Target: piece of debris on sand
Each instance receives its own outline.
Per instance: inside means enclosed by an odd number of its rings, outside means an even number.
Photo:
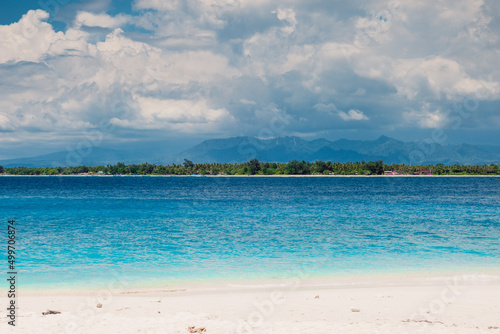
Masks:
[[[42,312],[42,315],[50,315],[57,314],[61,314],[61,312],[60,311],[48,310],[46,312]]]
[[[188,332],[191,333],[204,333],[206,332],[206,328],[203,327],[197,328],[195,326],[192,326],[188,327]]]

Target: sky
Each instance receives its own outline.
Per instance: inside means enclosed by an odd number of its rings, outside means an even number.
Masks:
[[[500,137],[500,2],[493,0],[423,0],[419,1],[341,0],[170,0],[85,0],[27,0],[0,2],[0,159],[30,156],[73,148],[88,141],[96,145],[144,150],[154,146],[171,153],[187,148],[205,139],[250,136],[262,138],[298,136],[308,139],[324,138],[334,140],[342,138],[369,140],[384,135],[405,141],[429,141],[439,137],[441,144],[467,143],[497,145]]]

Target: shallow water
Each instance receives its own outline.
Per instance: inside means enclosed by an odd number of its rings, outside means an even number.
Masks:
[[[21,288],[91,287],[103,285],[119,277],[140,286],[163,285],[184,281],[203,282],[220,280],[271,279],[283,277],[291,272],[305,272],[312,277],[436,271],[452,271],[473,272],[480,269],[500,269],[500,178],[482,177],[445,177],[423,178],[400,177],[350,178],[345,177],[315,178],[282,177],[278,178],[182,177],[0,177],[0,208],[6,237],[7,220],[16,218],[19,278]]]

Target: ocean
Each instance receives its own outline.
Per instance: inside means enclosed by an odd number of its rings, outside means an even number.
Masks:
[[[0,177],[0,209],[3,228],[0,233],[7,249],[7,221],[16,219],[16,262],[20,289],[98,288],[118,279],[126,281],[128,286],[169,287],[185,283],[232,282],[280,279],[296,271],[311,277],[342,277],[385,274],[409,274],[427,272],[457,272],[474,273],[500,269],[500,178],[492,177]]]

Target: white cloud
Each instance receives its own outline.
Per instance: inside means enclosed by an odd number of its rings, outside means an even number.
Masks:
[[[289,26],[282,28],[283,31],[287,33],[291,33],[295,31],[295,27],[297,24],[296,14],[293,9],[289,8],[277,8],[279,9],[273,13],[276,13],[277,17],[280,21],[284,21],[288,22]]]
[[[356,109],[351,109],[346,113],[342,111],[339,111],[338,114],[340,117],[341,118],[346,121],[355,121],[366,120],[370,119],[361,111]]]
[[[179,0],[164,1],[162,0],[136,0],[134,3],[134,7],[136,10],[147,9],[153,9],[161,11],[171,11],[176,9],[181,5],[181,1]]]
[[[207,101],[203,99],[197,101],[189,100],[157,99],[155,98],[136,96],[139,109],[135,119],[126,119],[112,118],[113,124],[123,127],[137,129],[161,129],[174,130],[180,132],[189,133],[217,131],[222,127],[234,120],[228,111],[225,108],[217,109],[210,108]]]
[[[75,131],[75,135],[86,129],[95,127],[107,119],[120,126],[131,129],[166,129],[182,133],[218,131],[235,119],[224,107],[211,108],[209,100],[203,97],[203,85],[216,86],[217,82],[223,82],[240,74],[228,64],[227,58],[207,50],[176,52],[166,52],[160,48],[128,38],[120,28],[116,29],[107,35],[104,41],[93,44],[87,41],[88,34],[75,27],[64,33],[54,33],[49,24],[44,34],[55,37],[29,60],[42,62],[34,71],[22,70],[30,65],[20,63],[11,68],[19,77],[11,77],[17,87],[13,92],[6,90],[0,91],[0,130],[5,131],[33,131],[56,132]],[[187,96],[172,98],[155,98],[142,96],[147,94],[164,95],[176,92]]]
[[[187,0],[183,1],[177,0],[168,1],[154,0],[136,0],[133,6],[136,10],[153,9],[159,12],[152,20],[160,24],[150,25],[148,21],[143,23],[158,31],[163,31],[163,35],[171,34],[175,31],[182,31],[186,34],[190,34],[193,30],[205,30],[205,26],[207,25],[213,28],[221,28],[225,25],[227,17],[225,18],[226,14],[233,11],[241,6],[240,1],[236,0]],[[150,20],[153,17],[149,16]]]
[[[91,27],[112,28],[116,28],[124,25],[131,22],[131,17],[126,15],[118,15],[114,17],[106,14],[95,14],[87,12],[79,12],[75,19],[75,24],[77,27],[84,26]]]
[[[417,125],[418,127],[425,128],[439,128],[444,126],[446,121],[446,116],[438,109],[431,112],[429,104],[425,104],[422,110],[415,110],[409,111],[404,113],[404,117],[406,121],[413,125]]]
[[[96,44],[98,50],[102,52],[111,54],[116,55],[118,54],[122,56],[133,56],[153,50],[159,51],[159,49],[156,49],[145,43],[139,42],[134,41],[128,38],[123,35],[123,29],[117,28],[111,33],[107,35],[104,42],[100,42]]]
[[[0,48],[3,52],[0,52],[0,63],[4,63],[8,61],[38,61],[41,56],[48,51],[52,43],[58,39],[63,38],[64,34],[60,32],[56,33],[53,31],[52,26],[44,21],[49,18],[49,14],[42,10],[31,10],[23,16],[20,21],[7,26],[0,26]]]
[[[329,105],[321,104],[314,105],[314,109],[332,116],[336,116],[340,117],[343,121],[355,121],[368,120],[369,118],[361,111],[357,109],[350,109],[347,113],[338,109],[334,104],[327,104]]]
[[[0,130],[5,131],[11,131],[15,129],[13,125],[11,123],[8,117],[0,114]]]
[[[61,32],[55,32],[50,24],[43,21],[49,18],[49,14],[42,10],[30,10],[27,14],[23,15],[19,22],[6,26],[0,26],[0,48],[2,51],[0,54],[0,63],[25,61],[40,62],[44,57],[62,55],[62,56],[73,55],[79,55],[84,56],[93,52],[95,47],[87,42],[88,33],[75,29],[68,29],[65,33]]]
[[[464,96],[472,95],[485,84],[479,79],[475,79],[465,72],[462,66],[457,62],[453,60],[440,57],[413,59],[404,59],[394,60],[386,57],[379,57],[361,58],[357,59],[357,65],[356,70],[360,75],[385,81],[395,86],[400,94],[411,100],[416,99],[433,99],[438,100],[443,97],[448,100],[453,101],[463,99]],[[486,83],[496,90],[500,86],[495,81]]]

